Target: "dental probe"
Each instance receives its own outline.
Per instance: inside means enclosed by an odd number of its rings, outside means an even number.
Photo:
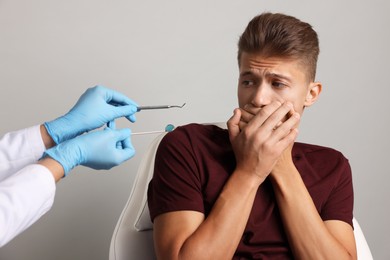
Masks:
[[[151,106],[140,106],[137,108],[137,112],[142,111],[140,110],[144,110],[161,109],[178,108],[180,108],[185,107],[186,103],[182,103],[184,104],[180,106],[178,105],[167,105]]]

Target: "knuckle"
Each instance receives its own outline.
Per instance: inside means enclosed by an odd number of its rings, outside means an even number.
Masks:
[[[276,146],[275,143],[274,143],[270,141],[266,141],[263,146],[264,148],[264,149],[268,155],[272,158],[274,158],[278,156],[278,151]]]
[[[100,93],[104,91],[104,87],[100,85],[96,85],[95,87],[91,88],[91,91],[95,92]]]
[[[252,135],[251,132],[248,127],[246,127],[242,129],[241,133],[244,137],[245,139],[249,139],[251,136]]]
[[[96,87],[91,87],[87,89],[86,92],[87,93],[93,92],[95,88]]]
[[[268,152],[272,152],[273,150],[274,145],[272,144],[271,143],[271,142],[267,140],[267,142],[266,140],[263,144],[264,150]]]

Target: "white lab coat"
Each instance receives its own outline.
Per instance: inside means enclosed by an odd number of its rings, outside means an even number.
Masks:
[[[0,138],[0,248],[35,222],[52,207],[54,199],[56,187],[54,178],[49,170],[45,167],[36,163],[42,155],[45,148],[40,132],[40,125],[9,133]]]

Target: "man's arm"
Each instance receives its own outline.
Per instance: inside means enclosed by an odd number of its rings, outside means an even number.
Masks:
[[[347,223],[342,221],[334,220],[323,221],[320,216],[308,191],[300,175],[293,162],[291,154],[293,143],[281,154],[278,160],[269,176],[273,184],[274,190],[279,208],[284,224],[285,230],[289,240],[290,245],[296,258],[301,259],[356,259],[356,249],[353,231],[351,226]],[[258,109],[251,111],[242,110],[242,115],[240,124],[240,128],[244,129],[258,111]]]
[[[202,213],[191,211],[177,211],[159,215],[154,220],[154,236],[156,252],[159,259],[177,259],[181,258],[190,259],[231,259],[235,253],[250,214],[258,187],[261,185],[271,171],[280,155],[295,139],[297,134],[294,127],[299,122],[299,116],[293,116],[282,124],[275,132],[273,127],[278,124],[292,108],[291,104],[282,104],[275,102],[265,108],[241,131],[239,126],[241,115],[240,110],[235,110],[235,113],[228,123],[229,135],[236,158],[236,168],[224,187],[206,219]]]
[[[290,147],[282,155],[275,166],[270,175],[277,201],[288,239],[294,255],[298,259],[356,259],[356,249],[354,236],[352,227],[346,222],[335,220],[323,221],[320,216],[306,187],[301,177],[292,160]]]
[[[232,258],[240,240],[248,219],[258,187],[262,181],[259,177],[241,172],[235,171],[226,184],[209,215],[205,220],[203,213],[192,211],[179,211],[162,214],[155,218],[154,223],[154,235],[156,252],[158,259],[230,259]]]

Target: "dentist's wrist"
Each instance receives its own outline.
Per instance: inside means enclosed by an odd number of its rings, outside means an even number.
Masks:
[[[45,157],[38,161],[38,165],[39,164],[46,167],[52,174],[55,181],[56,182],[57,182],[62,178],[64,177],[64,169],[62,165],[58,162],[50,157]]]
[[[40,124],[40,131],[42,139],[46,149],[48,149],[56,145],[54,141],[47,131],[46,127],[42,124],[41,126]]]

